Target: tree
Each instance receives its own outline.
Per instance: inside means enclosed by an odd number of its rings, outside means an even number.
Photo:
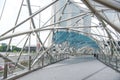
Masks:
[[[10,51],[14,52],[18,52],[21,51],[21,48],[14,46],[12,46],[12,50]]]
[[[0,52],[5,52],[7,48],[7,46],[0,46]]]

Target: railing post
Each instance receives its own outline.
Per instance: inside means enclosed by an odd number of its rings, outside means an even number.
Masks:
[[[60,61],[62,57],[61,53],[60,52]]]
[[[29,56],[29,70],[31,70],[31,56]]]
[[[116,57],[116,70],[118,67],[117,56]]]
[[[109,58],[109,66],[110,64],[110,55],[108,56]]]
[[[7,62],[9,61],[5,60],[4,61],[4,74],[3,79],[6,79],[7,78],[8,66]]]
[[[56,63],[58,61],[58,57],[59,57],[57,53],[56,58]]]
[[[105,63],[107,63],[107,59],[106,55],[104,55],[105,57]]]
[[[44,54],[42,57],[42,68],[44,65]]]

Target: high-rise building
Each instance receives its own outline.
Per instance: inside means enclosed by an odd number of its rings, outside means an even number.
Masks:
[[[72,0],[59,0],[53,7],[53,14],[56,14],[54,17],[53,23],[55,23],[59,21],[65,20],[70,18],[75,17],[82,14],[83,13],[84,13],[88,10],[82,7],[78,4],[76,3]],[[89,33],[90,32],[90,28],[89,27],[91,24],[91,15],[89,14],[85,14],[87,15],[80,16],[76,18],[63,22],[54,26],[59,27],[85,27],[83,28],[79,28],[79,30],[85,32]]]
[[[90,14],[81,15],[81,14],[83,14],[89,11],[87,9],[80,6],[80,5],[75,2],[73,0],[59,0],[57,3],[53,5],[53,9],[52,9],[52,15],[54,15],[54,16],[51,22],[53,24],[53,23],[56,23],[60,21],[67,20],[67,21],[61,22],[61,23],[55,25],[53,27],[80,27],[80,28],[73,28],[75,29],[81,31],[81,34],[84,34],[84,35],[89,35],[89,33],[90,33],[91,29],[88,27],[91,26],[91,15]],[[49,38],[48,44],[51,45],[50,43],[52,43],[52,37],[53,37],[53,34],[51,34],[51,37]],[[76,17],[76,16],[79,16],[79,17]],[[80,14],[81,16],[79,16]],[[75,16],[76,18],[74,18]],[[72,18],[71,20],[70,18]],[[67,19],[69,19],[68,21]]]

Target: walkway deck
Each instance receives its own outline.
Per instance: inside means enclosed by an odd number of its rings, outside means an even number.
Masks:
[[[94,58],[94,57],[89,56],[86,56],[82,57],[77,57],[71,58],[67,60],[63,61],[60,62],[49,66],[40,70],[33,72],[18,79],[16,80],[120,80],[120,73],[119,73],[108,67]]]

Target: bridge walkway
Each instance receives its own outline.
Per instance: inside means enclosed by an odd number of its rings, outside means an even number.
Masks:
[[[107,66],[102,63],[93,57],[91,56],[83,56],[79,57],[73,57],[71,58],[60,62],[46,67],[37,71],[33,72],[18,79],[16,80],[120,80],[120,73],[119,73]]]

